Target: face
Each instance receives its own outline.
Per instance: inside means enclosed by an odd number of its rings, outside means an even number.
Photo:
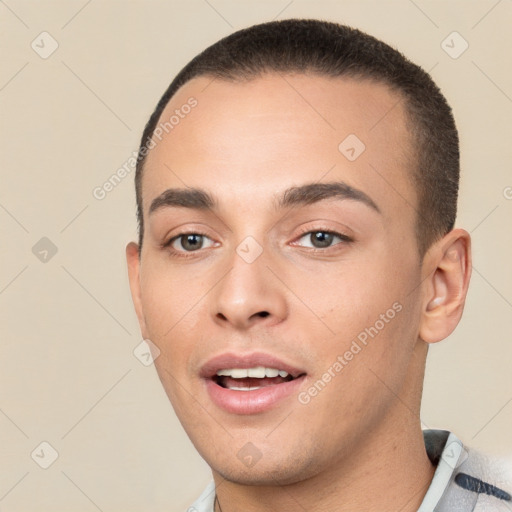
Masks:
[[[247,82],[232,83],[203,77],[195,79],[178,90],[160,119],[165,123],[176,111],[187,112],[148,153],[143,181],[144,240],[140,263],[134,247],[128,250],[132,291],[143,335],[161,350],[155,365],[173,407],[194,445],[215,472],[233,481],[257,484],[300,481],[353,456],[370,437],[411,414],[395,396],[412,397],[422,383],[415,360],[418,343],[420,265],[414,227],[417,198],[409,175],[413,159],[405,117],[399,98],[382,85],[371,82],[298,75],[270,75]],[[193,109],[183,108],[192,96],[197,102]]]

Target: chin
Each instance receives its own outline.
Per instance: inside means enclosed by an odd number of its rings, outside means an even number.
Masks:
[[[259,486],[275,486],[295,484],[301,482],[318,474],[321,470],[320,464],[314,464],[312,460],[308,460],[301,456],[295,456],[285,455],[277,458],[275,453],[270,452],[266,461],[263,453],[261,459],[256,462],[250,467],[243,467],[246,465],[237,459],[236,460],[212,461],[206,460],[210,467],[223,478],[228,481],[242,485]]]
[[[271,468],[261,468],[257,470],[255,468],[247,470],[241,470],[233,468],[228,469],[224,468],[221,470],[213,468],[223,479],[240,485],[255,486],[276,486],[287,485],[300,482],[308,477],[297,473],[297,469],[291,470],[273,467]]]

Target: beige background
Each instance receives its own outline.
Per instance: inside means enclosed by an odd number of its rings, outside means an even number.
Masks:
[[[426,380],[422,418],[425,426],[452,429],[468,444],[491,453],[512,455],[512,338],[511,333],[512,311],[512,186],[510,128],[512,112],[512,75],[510,68],[512,1],[467,1],[237,1],[232,0],[126,1],[81,0],[36,2],[9,0],[0,3],[0,49],[1,167],[0,212],[1,246],[0,286],[1,328],[0,387],[0,509],[5,512],[56,511],[176,511],[186,509],[209,480],[209,470],[193,449],[172,411],[152,366],[146,367],[132,353],[141,340],[129,295],[124,258],[124,244],[136,236],[133,172],[101,201],[91,193],[131,157],[147,119],[170,80],[188,60],[210,43],[240,27],[277,18],[318,17],[351,24],[389,42],[432,73],[455,110],[462,142],[463,174],[458,225],[473,233],[475,267],[464,319],[454,335],[431,349]],[[455,30],[470,46],[457,60],[449,56],[440,44]],[[32,247],[43,237],[49,238],[59,251],[42,262],[45,246]],[[53,54],[44,59],[39,55],[52,48],[49,36],[38,36],[46,30],[60,45]],[[46,471],[39,466],[52,455],[44,440],[60,454]],[[446,41],[457,50],[464,43],[457,35]]]

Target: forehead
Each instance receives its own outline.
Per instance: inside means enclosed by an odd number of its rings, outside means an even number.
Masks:
[[[410,171],[413,152],[402,99],[384,85],[370,81],[299,74],[268,74],[250,80],[230,81],[201,77],[191,80],[178,91],[166,107],[159,120],[160,135],[153,138],[155,145],[147,157],[143,181],[143,199],[145,214],[151,200],[167,188],[192,186],[206,188],[215,192],[258,204],[272,193],[303,182],[341,180],[378,198],[378,203],[387,203],[390,210],[410,209],[416,202]]]

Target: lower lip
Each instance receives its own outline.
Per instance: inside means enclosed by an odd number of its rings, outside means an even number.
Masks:
[[[298,388],[300,387],[305,376],[301,376],[290,381],[279,384],[269,385],[256,390],[248,391],[237,391],[222,387],[217,384],[211,379],[206,379],[206,385],[208,393],[212,401],[220,408],[230,413],[246,415],[264,412],[273,408],[280,402],[294,394],[298,394]]]

